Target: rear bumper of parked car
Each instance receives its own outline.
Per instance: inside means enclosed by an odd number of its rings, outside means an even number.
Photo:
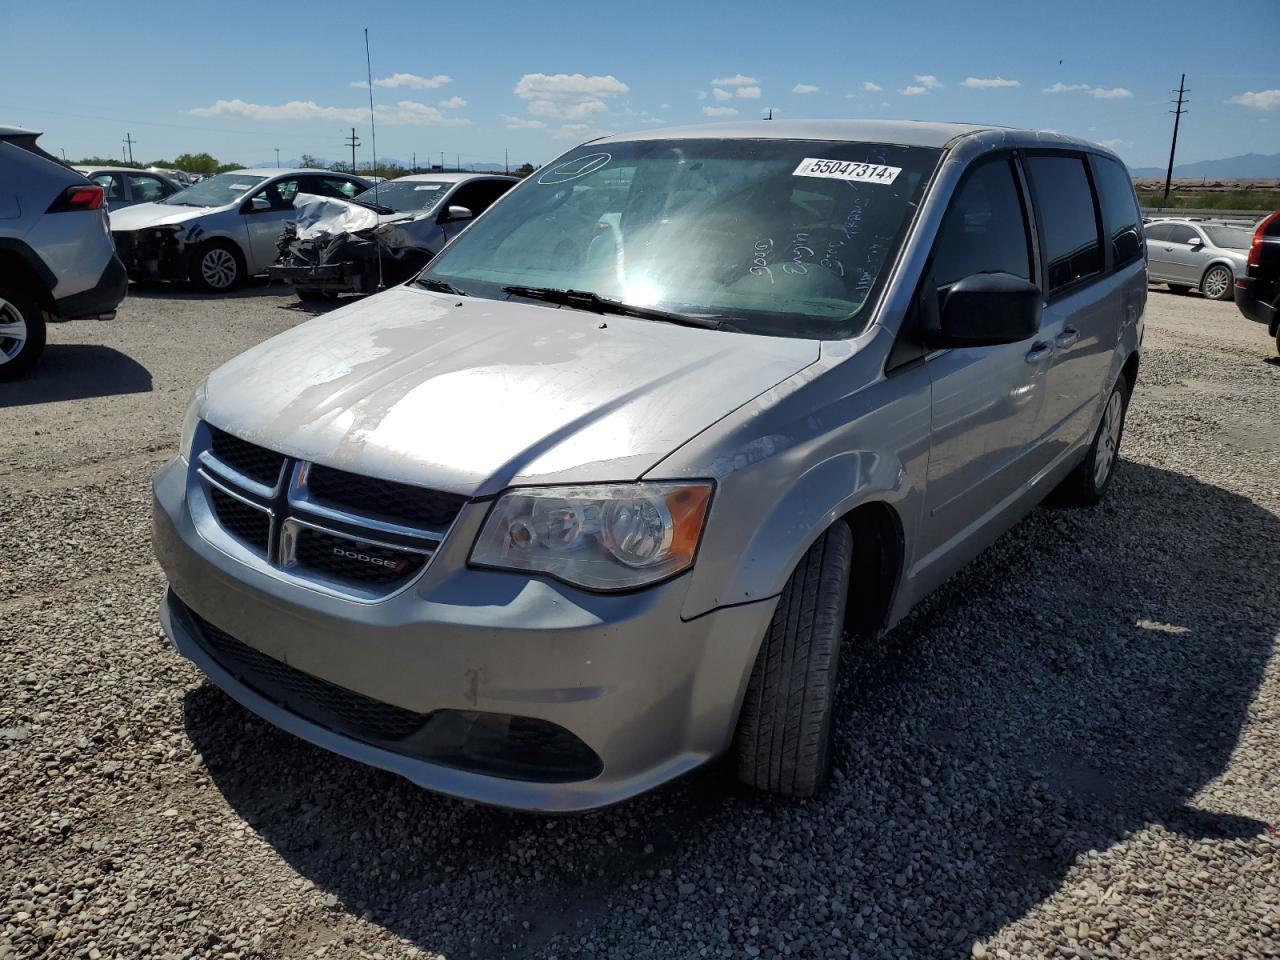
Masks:
[[[127,293],[128,279],[124,264],[113,254],[108,261],[99,280],[92,288],[60,299],[54,302],[53,314],[58,320],[68,320],[92,317],[111,318]]]
[[[1277,325],[1277,291],[1274,284],[1270,284],[1258,277],[1242,277],[1235,280],[1235,300],[1242,314],[1253,321],[1267,325],[1270,332],[1275,334]]]
[[[686,622],[680,618],[688,577],[625,595],[600,596],[527,576],[466,568],[371,603],[336,597],[245,566],[202,539],[186,506],[186,463],[175,459],[155,477],[153,518],[156,554],[170,581],[160,617],[176,648],[233,698],[272,723],[328,750],[403,775],[423,787],[475,801],[522,809],[565,812],[591,809],[628,798],[682,774],[728,749],[751,665],[774,607],[773,599],[719,610]]]

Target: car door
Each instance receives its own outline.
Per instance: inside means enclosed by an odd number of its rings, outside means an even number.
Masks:
[[[1170,277],[1171,265],[1169,261],[1169,254],[1172,248],[1166,249],[1166,243],[1173,227],[1172,223],[1156,221],[1150,224],[1145,229],[1147,254],[1150,277],[1154,280],[1167,281]]]
[[[294,199],[300,190],[305,176],[299,175],[280,178],[269,182],[244,201],[241,208],[248,240],[248,248],[246,252],[247,274],[254,275],[265,272],[267,266],[275,261],[277,254],[277,245],[286,223],[294,217]]]
[[[1028,447],[1040,408],[1050,352],[1040,336],[1018,343],[937,351],[926,357],[932,392],[931,448],[927,473],[925,519],[919,556],[923,564],[931,564],[964,549],[964,544],[984,528],[1001,521],[1034,472],[1027,461]],[[951,283],[977,273],[1005,273],[1032,281],[1036,276],[1027,202],[1015,158],[1009,153],[982,160],[966,173],[951,201],[936,240],[920,300],[926,310],[940,310]]]
[[[1052,468],[1090,428],[1125,313],[1123,283],[1108,276],[1101,206],[1095,191],[1093,170],[1086,154],[1032,151],[1023,157],[1031,188],[1044,267],[1045,305],[1040,332],[1050,351],[1043,404],[1034,432],[1034,462],[1038,472]],[[1124,244],[1128,258],[1141,249],[1128,241],[1136,231],[1137,209],[1130,198],[1123,224],[1117,224],[1117,242]]]
[[[1167,259],[1169,278],[1177,282],[1192,285],[1198,284],[1203,270],[1204,254],[1203,239],[1198,230],[1187,224],[1176,223],[1171,225],[1170,233],[1163,245],[1164,255]]]

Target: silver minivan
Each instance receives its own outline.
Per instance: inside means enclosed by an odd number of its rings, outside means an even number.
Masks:
[[[746,783],[783,794],[812,795],[827,777],[840,645],[886,628],[1053,491],[1087,505],[1104,496],[1115,469],[1127,402],[1137,377],[1147,277],[1139,208],[1125,166],[1107,149],[1054,134],[958,124],[859,121],[769,122],[667,129],[589,141],[540,168],[458,236],[411,282],[293,328],[218,368],[196,389],[177,456],[155,476],[154,547],[170,582],[160,617],[175,647],[242,705],[306,740],[449,794],[522,809],[578,811],[629,798],[726,753]]]

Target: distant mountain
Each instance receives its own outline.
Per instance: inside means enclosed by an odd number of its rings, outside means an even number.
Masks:
[[[1280,178],[1280,154],[1265,155],[1253,153],[1240,156],[1175,165],[1173,172],[1175,178],[1246,179],[1263,178]],[[1132,177],[1161,177],[1165,175],[1166,169],[1157,167],[1130,167]]]

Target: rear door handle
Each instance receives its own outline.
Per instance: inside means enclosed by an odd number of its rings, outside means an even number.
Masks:
[[[1073,328],[1068,327],[1058,334],[1055,340],[1056,346],[1061,349],[1067,349],[1074,345],[1079,339],[1079,331]]]
[[[1026,363],[1036,363],[1048,356],[1052,353],[1053,347],[1048,341],[1040,341],[1035,343],[1025,356]]]

